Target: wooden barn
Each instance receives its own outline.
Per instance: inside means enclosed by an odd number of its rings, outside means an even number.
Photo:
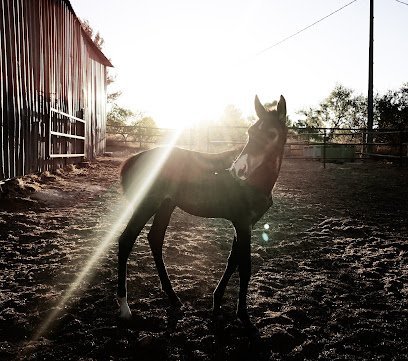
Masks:
[[[0,166],[0,181],[36,172],[54,169],[60,166],[93,158],[105,150],[106,114],[106,72],[111,63],[87,35],[68,0],[0,0],[0,147],[1,151]]]

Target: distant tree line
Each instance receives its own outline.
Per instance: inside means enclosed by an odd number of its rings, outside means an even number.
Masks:
[[[310,107],[299,111],[298,114],[302,115],[302,119],[298,120],[293,126],[312,129],[321,127],[340,128],[366,128],[367,120],[367,97],[361,95],[355,94],[353,90],[342,85],[337,85],[325,99],[316,107]],[[374,100],[374,128],[398,129],[401,130],[408,128],[408,83],[404,83],[398,90],[389,90],[386,94],[382,95],[376,94]]]

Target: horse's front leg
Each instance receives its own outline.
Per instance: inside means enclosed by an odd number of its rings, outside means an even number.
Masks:
[[[247,325],[251,325],[248,314],[247,309],[246,297],[251,273],[251,226],[234,225],[236,232],[225,271],[216,288],[213,295],[213,312],[216,316],[220,313],[221,301],[230,278],[236,269],[239,266],[240,287],[237,311],[237,317]]]
[[[251,226],[243,227],[240,225],[236,226],[237,242],[237,255],[239,275],[240,282],[239,295],[237,309],[237,317],[247,326],[252,326],[248,313],[247,308],[247,294],[249,282],[251,274]]]
[[[238,265],[238,255],[237,238],[234,234],[234,239],[232,245],[230,253],[224,273],[217,286],[213,294],[213,315],[219,315],[221,308],[221,304],[222,298],[225,292],[226,287],[232,275],[235,271]]]

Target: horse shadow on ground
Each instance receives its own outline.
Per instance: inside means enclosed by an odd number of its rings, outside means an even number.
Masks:
[[[256,326],[248,327],[242,324],[231,310],[223,311],[221,315],[214,316],[211,310],[198,310],[188,306],[182,308],[164,307],[164,313],[160,313],[162,317],[155,317],[153,312],[149,315],[133,315],[129,321],[118,320],[118,339],[127,339],[127,345],[132,344],[133,351],[127,350],[135,356],[144,360],[171,359],[175,358],[191,360],[196,359],[227,360],[269,360],[270,346],[270,340],[261,336]]]

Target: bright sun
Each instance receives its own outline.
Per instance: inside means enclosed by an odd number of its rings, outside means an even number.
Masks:
[[[155,120],[159,127],[176,129],[181,128],[188,128],[204,122],[216,121],[221,117],[226,105],[233,104],[239,108],[246,114],[246,105],[251,103],[254,95],[247,81],[253,81],[254,77],[249,77],[251,64],[247,64],[242,57],[227,49],[222,42],[207,44],[203,42],[198,44],[194,37],[190,38],[183,32],[183,42],[172,42],[170,45],[151,49],[153,53],[149,55],[149,61],[143,62],[143,71],[137,74],[139,82],[145,84],[143,89],[138,90],[138,94],[132,94],[132,102]],[[243,89],[252,95],[242,95]],[[127,91],[123,90],[123,96],[127,97]],[[132,69],[129,74],[134,74],[136,70]],[[206,32],[201,36],[206,39]]]
[[[196,125],[200,123],[216,120],[221,116],[223,109],[226,105],[227,98],[222,94],[222,90],[220,85],[221,75],[218,75],[214,69],[208,69],[193,77],[190,76],[195,70],[193,66],[189,64],[179,64],[172,67],[178,70],[173,74],[166,74],[163,78],[162,88],[156,93],[159,101],[152,109],[153,117],[159,126],[169,128],[188,128]],[[215,83],[214,79],[218,79],[218,89]]]

